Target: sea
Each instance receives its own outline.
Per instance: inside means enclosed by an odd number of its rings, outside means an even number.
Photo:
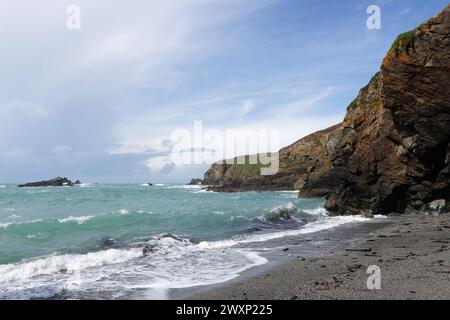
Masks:
[[[209,192],[198,186],[163,184],[92,184],[87,183],[72,187],[54,187],[20,188],[11,184],[0,184],[0,299],[167,299],[169,290],[218,284],[235,278],[248,269],[265,264],[268,260],[264,255],[265,243],[270,240],[318,232],[347,224],[365,221],[362,217],[339,216],[331,217],[324,208],[324,199],[298,199],[298,192],[263,192],[221,193]]]

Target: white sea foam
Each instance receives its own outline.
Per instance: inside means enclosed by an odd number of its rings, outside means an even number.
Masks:
[[[6,229],[7,228],[11,225],[15,223],[13,222],[9,222],[5,223],[0,223],[0,228]]]
[[[165,187],[168,189],[198,189],[202,189],[202,186],[200,185],[172,185]]]
[[[173,288],[183,288],[204,285],[209,285],[230,280],[236,277],[242,272],[252,267],[266,263],[267,259],[261,256],[257,253],[249,250],[233,248],[225,251],[220,249],[210,248],[205,248],[196,244],[191,243],[188,239],[167,236],[151,240],[148,242],[155,250],[149,257],[153,267],[141,269],[136,282],[125,284],[128,289],[145,289],[159,290]]]
[[[120,294],[126,294],[127,289],[143,289],[150,290],[147,295],[157,299],[167,297],[163,294],[170,288],[181,288],[218,283],[230,280],[249,268],[266,263],[266,259],[254,251],[240,247],[243,244],[266,241],[284,237],[317,232],[349,223],[370,221],[370,219],[352,216],[341,216],[339,217],[321,217],[297,230],[287,230],[273,233],[248,235],[221,241],[206,241],[195,244],[186,239],[168,235],[154,237],[150,240],[136,244],[134,248],[122,249],[112,249],[84,254],[56,255],[14,264],[0,265],[0,299],[24,298],[49,297],[59,292],[81,291],[85,294],[92,292],[111,292],[113,298],[121,298]]]
[[[136,249],[124,250],[112,249],[104,251],[94,252],[83,254],[77,254],[57,255],[16,264],[12,264],[0,265],[0,284],[6,283],[19,280],[28,279],[38,276],[64,272],[72,272],[88,268],[124,262],[142,256],[142,249],[134,248]]]
[[[4,228],[5,229],[9,227],[10,226],[15,225],[30,224],[44,221],[44,219],[33,219],[35,220],[23,221],[19,221],[17,222],[15,221],[3,223],[0,223],[0,228]]]
[[[305,209],[301,211],[303,211],[310,215],[317,216],[328,216],[328,211],[323,207],[318,207],[320,208],[310,209]]]
[[[129,211],[127,209],[123,208],[119,210],[119,213],[123,215],[128,215],[129,213]]]
[[[152,290],[145,295],[155,298],[163,298],[168,297],[164,293],[170,288],[181,288],[218,283],[233,279],[246,269],[268,262],[256,253],[248,250],[233,248],[225,251],[221,249],[207,248],[191,243],[188,239],[169,236],[153,237],[149,242],[140,243],[139,247],[119,250],[113,249],[80,255],[56,255],[14,264],[0,265],[0,298],[7,299],[22,299],[51,297],[58,293],[71,290],[82,291],[86,294],[98,292],[103,288],[105,292],[112,292],[112,298],[120,298],[120,294],[125,294],[124,289],[145,289]],[[146,246],[150,250],[144,255],[143,250]]]
[[[0,188],[6,188],[6,185],[0,185]]]
[[[210,191],[206,189],[201,189],[193,192],[196,193],[215,193],[212,191]]]
[[[65,218],[59,219],[57,220],[61,223],[73,222],[77,222],[78,224],[82,224],[88,221],[94,217],[92,216],[80,216],[74,217],[75,216],[70,216]]]
[[[270,212],[277,212],[281,210],[286,209],[290,210],[297,209],[297,207],[291,202],[290,202],[285,205],[280,206],[276,206],[276,207],[270,210]]]
[[[236,246],[240,244],[257,243],[292,236],[297,236],[297,235],[313,233],[337,227],[344,224],[359,222],[368,222],[372,220],[359,216],[339,216],[337,217],[324,217],[307,224],[300,229],[283,231],[279,232],[260,234],[248,235],[233,239],[211,242],[205,241],[198,244],[199,247],[206,249],[216,248],[216,249]]]
[[[89,183],[83,183],[79,184],[79,187],[84,188],[89,187],[93,187],[93,184]]]

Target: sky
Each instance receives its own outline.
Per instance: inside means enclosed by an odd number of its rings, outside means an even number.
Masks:
[[[342,121],[346,108],[379,68],[381,61],[398,34],[412,29],[436,14],[448,4],[448,0],[369,0],[141,0],[128,2],[116,0],[0,0],[0,182],[25,182],[63,176],[88,182],[131,182],[182,183],[203,175],[210,163],[202,161],[189,164],[173,161],[174,148],[183,149],[173,135],[178,130],[193,132],[195,121],[201,121],[204,131],[213,129],[220,134],[228,129],[277,130],[280,139],[267,149],[286,146],[304,136]],[[378,5],[381,10],[381,29],[371,30],[366,26],[368,5]],[[77,5],[80,10],[80,29],[69,29],[66,24],[73,12],[66,12],[69,5]],[[189,147],[185,140],[182,146],[196,152],[209,149],[204,145]],[[219,152],[214,155],[218,160],[223,154]]]

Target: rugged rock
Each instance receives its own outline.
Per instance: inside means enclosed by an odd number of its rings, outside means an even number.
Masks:
[[[450,198],[450,5],[439,14],[414,30],[400,35],[383,61],[381,71],[377,73],[366,87],[361,90],[359,96],[349,107],[331,157],[334,168],[316,179],[307,183],[300,194],[308,196],[323,188],[333,189],[328,196],[326,207],[333,214],[383,214],[419,210],[433,205],[440,212],[448,209]],[[435,200],[441,200],[436,206]]]
[[[442,199],[438,200],[435,200],[428,204],[427,209],[432,212],[437,213],[443,213],[445,212],[447,208],[447,204],[446,200]]]
[[[193,179],[186,185],[201,185],[203,184],[203,180],[201,179]]]
[[[450,4],[442,12],[417,28],[398,37],[384,59],[380,70],[349,106],[343,123],[311,135],[280,151],[280,168],[278,173],[272,176],[264,176],[260,174],[261,165],[244,165],[216,163],[205,173],[204,184],[215,185],[214,191],[279,190],[290,190],[301,189],[300,197],[327,197],[326,207],[332,214],[362,214],[369,217],[375,214],[401,213],[428,210],[440,212],[448,211],[450,202]]]
[[[65,178],[58,177],[53,179],[45,181],[26,183],[27,184],[18,185],[18,187],[38,187],[57,186],[73,186],[74,184],[73,182],[66,178]]]
[[[245,155],[244,164],[238,164],[238,158],[233,159],[233,164],[229,164],[221,162],[213,164],[209,170],[204,174],[203,184],[210,186],[210,190],[226,192],[251,191],[268,191],[291,190],[299,190],[307,181],[321,176],[332,168],[332,164],[330,160],[330,153],[335,153],[334,148],[336,139],[332,138],[343,130],[340,124],[321,131],[317,132],[306,137],[279,151],[279,169],[277,174],[265,176],[261,174],[261,169],[264,167],[258,159],[257,164],[251,164],[250,157]],[[323,194],[329,192],[329,189],[323,191]]]

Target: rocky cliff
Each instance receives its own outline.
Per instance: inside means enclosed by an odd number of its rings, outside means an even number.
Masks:
[[[274,176],[260,176],[258,166],[214,164],[205,175],[205,184],[217,185],[217,191],[301,189],[300,197],[327,197],[326,207],[332,214],[382,214],[429,209],[437,207],[441,210],[448,210],[450,199],[450,5],[439,14],[417,28],[398,37],[384,59],[380,70],[360,92],[357,98],[349,106],[343,123],[323,131],[311,135],[280,151],[280,171]]]
[[[329,137],[341,128],[340,124],[324,130],[310,135],[279,151],[279,170],[277,174],[266,176],[261,175],[261,164],[250,165],[248,155],[246,158],[246,164],[237,164],[237,158],[233,159],[234,164],[214,163],[204,176],[203,184],[211,186],[210,189],[218,191],[233,192],[239,191],[292,190],[299,190],[308,180],[318,178],[333,167],[329,157],[328,145]]]
[[[416,29],[399,36],[383,61],[380,72],[375,75],[368,85],[362,89],[357,99],[349,107],[343,123],[343,133],[335,147],[335,153],[330,155],[334,168],[317,179],[306,184],[300,195],[313,196],[316,191],[328,186],[329,180],[336,182],[328,196],[326,207],[333,214],[383,214],[427,209],[436,205],[448,207],[450,196],[450,24],[450,5],[439,14]]]

